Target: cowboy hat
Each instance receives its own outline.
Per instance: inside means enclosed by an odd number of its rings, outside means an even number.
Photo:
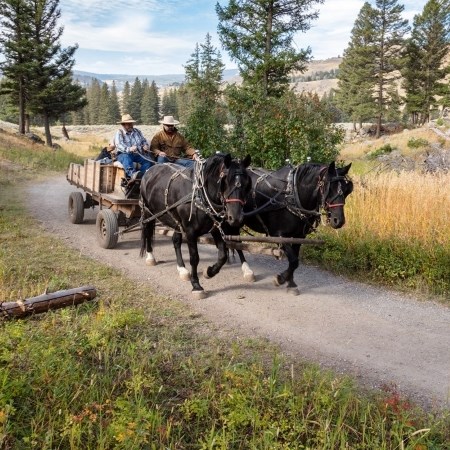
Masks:
[[[123,116],[122,114],[122,118],[120,122],[116,122],[120,124],[129,123],[133,123],[137,122],[132,118],[132,116],[128,114],[124,114]]]
[[[162,120],[161,120],[158,122],[164,125],[178,125],[180,122],[176,120],[175,120],[173,116],[164,116]]]

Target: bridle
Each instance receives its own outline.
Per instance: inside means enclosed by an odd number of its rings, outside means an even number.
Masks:
[[[243,169],[237,169],[234,175],[234,183],[232,187],[227,195],[225,195],[225,188],[223,188],[224,182],[228,176],[229,169],[225,168],[223,164],[220,173],[218,182],[221,186],[220,191],[222,202],[225,206],[229,203],[240,203],[242,207],[246,204],[246,200],[243,200],[239,198],[230,198],[234,191],[242,187],[241,178],[244,174]]]
[[[344,193],[341,182],[343,181],[347,181],[346,175],[338,175],[336,169],[336,175],[332,177],[325,183],[325,175],[322,179],[321,174],[328,168],[326,167],[321,170],[321,172],[319,175],[319,182],[318,184],[322,199],[321,204],[322,208],[326,211],[333,208],[345,206],[345,200]],[[330,190],[331,184],[334,182],[338,182],[338,188],[336,194],[328,201],[326,201]],[[338,198],[342,198],[342,201],[339,203],[334,203]],[[328,186],[325,191],[325,184]]]

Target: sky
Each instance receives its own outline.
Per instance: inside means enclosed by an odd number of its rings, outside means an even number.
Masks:
[[[237,68],[236,63],[231,61],[227,53],[221,46],[217,33],[218,18],[215,10],[216,0],[128,0],[124,1],[112,0],[60,0],[61,17],[60,24],[65,28],[61,40],[63,48],[77,43],[79,47],[75,55],[75,70],[104,74],[149,75],[183,74],[185,65],[194,51],[197,43],[203,44],[207,33],[211,34],[212,44],[221,54],[222,60],[228,69]],[[325,0],[324,4],[318,4],[313,8],[319,11],[319,18],[311,23],[311,28],[306,32],[297,34],[294,43],[299,50],[310,46],[314,60],[321,60],[342,55],[349,42],[354,22],[365,0]],[[400,0],[399,4],[405,5],[404,18],[412,22],[414,15],[421,13],[427,0]],[[229,3],[225,0],[218,1],[223,7]]]

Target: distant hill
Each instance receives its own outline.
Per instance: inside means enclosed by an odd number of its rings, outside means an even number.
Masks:
[[[80,71],[74,70],[74,79],[78,80],[82,86],[87,86],[92,82],[92,78],[95,78],[102,82],[106,82],[110,87],[114,81],[118,91],[122,91],[124,86],[127,81],[131,84],[134,82],[137,76],[142,81],[147,79],[150,83],[154,80],[158,87],[178,86],[185,81],[185,74],[148,75],[145,74],[141,75],[107,74],[102,74]],[[230,79],[238,73],[238,69],[228,69],[223,72],[224,80]]]
[[[304,73],[292,73],[292,85],[297,92],[306,91],[315,92],[320,96],[329,91],[337,86],[337,78],[329,78],[335,75],[343,58],[335,57],[323,60],[312,61]],[[137,77],[142,81],[146,79],[150,82],[155,81],[158,87],[165,89],[169,87],[176,87],[185,81],[185,74],[145,75],[101,74],[74,70],[74,78],[80,82],[83,86],[87,86],[92,82],[92,78],[96,78],[101,82],[106,82],[110,87],[114,81],[118,92],[122,91],[127,80],[131,85]],[[242,80],[239,76],[238,69],[226,69],[223,73],[223,79],[225,83],[235,83],[239,84]]]

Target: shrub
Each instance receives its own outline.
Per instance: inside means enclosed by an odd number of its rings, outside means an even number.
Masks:
[[[390,145],[392,144],[386,144],[376,149],[368,154],[368,158],[369,160],[373,160],[377,158],[382,155],[388,154],[395,150],[396,148],[392,146]]]
[[[407,145],[408,148],[416,148],[425,147],[429,145],[429,143],[426,139],[420,138],[412,138],[408,140]]]

